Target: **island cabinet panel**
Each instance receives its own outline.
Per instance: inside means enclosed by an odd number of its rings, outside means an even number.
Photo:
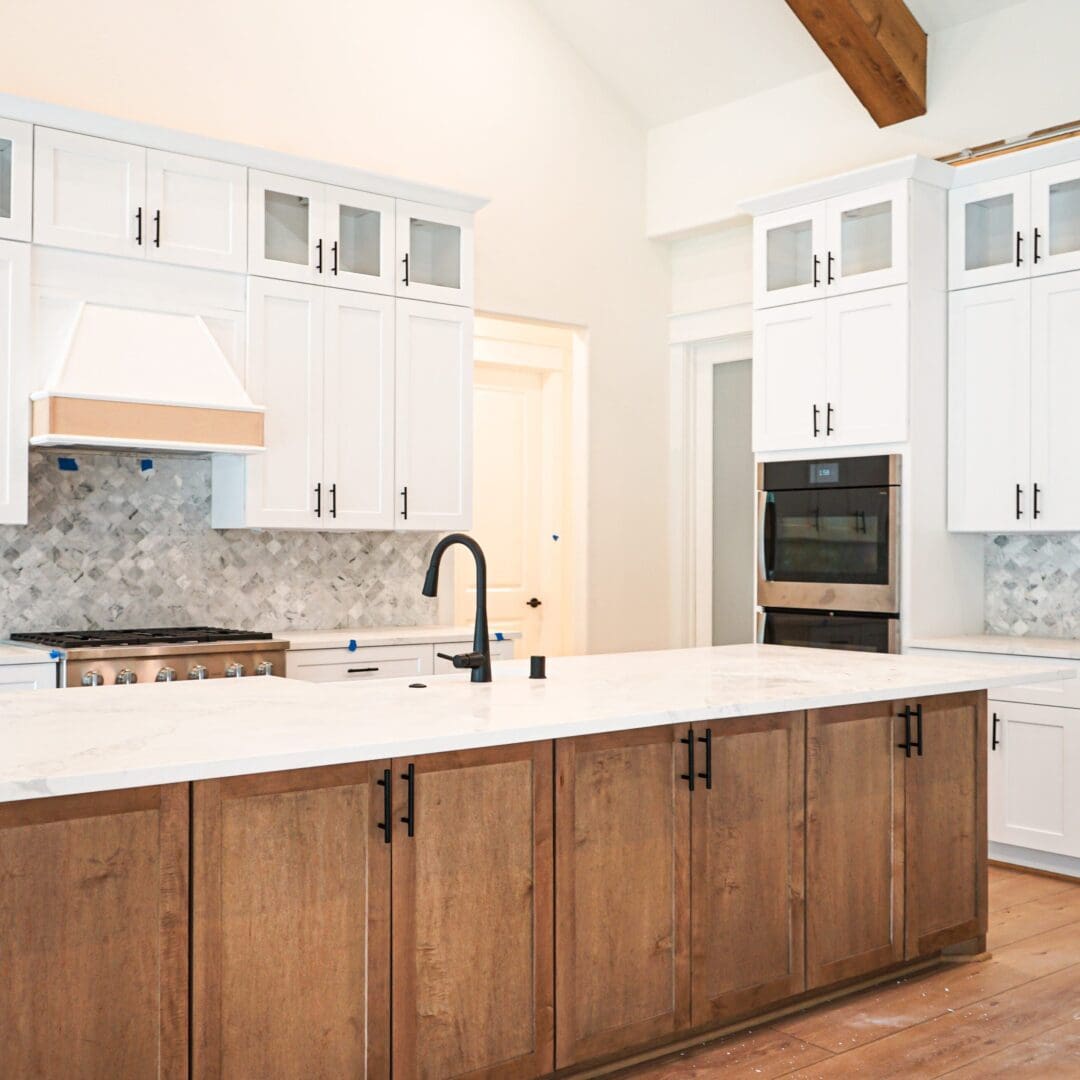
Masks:
[[[385,787],[378,786],[390,762],[376,762],[237,777],[194,784],[193,1076],[201,1080],[243,1077],[301,1080],[307,1077],[389,1077],[390,920],[390,848],[382,829]]]
[[[561,1068],[675,1034],[690,1025],[690,791],[685,778],[688,728],[658,727],[556,741],[556,879],[557,1065]]]
[[[542,1076],[554,1068],[554,977],[552,807],[552,743],[541,742],[430,755],[394,761],[393,912],[393,1068],[395,1080],[515,1080]]]
[[[898,703],[897,712],[912,707],[912,756],[906,759],[906,831],[907,835],[906,956],[913,959],[961,942],[975,941],[985,935],[987,926],[986,693],[948,695]]]
[[[801,993],[805,988],[804,937],[804,879],[805,713],[791,712],[695,725],[697,777],[691,803],[692,953],[693,1025],[716,1023]]]
[[[0,1076],[7,1078],[128,1077],[186,1080],[188,1073],[188,788],[186,784],[40,799],[0,805]]]
[[[905,756],[897,746],[902,740],[902,725],[891,702],[808,711],[807,715],[806,830],[807,989],[811,989],[877,971],[904,960],[904,849]]]

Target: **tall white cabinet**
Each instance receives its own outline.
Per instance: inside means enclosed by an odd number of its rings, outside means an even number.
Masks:
[[[28,469],[29,370],[27,362],[30,350],[30,246],[24,243],[0,240],[0,524],[26,524],[28,517],[27,489]]]

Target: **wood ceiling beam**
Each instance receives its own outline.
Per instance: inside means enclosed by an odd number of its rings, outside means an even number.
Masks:
[[[903,0],[785,0],[879,126],[885,127],[925,114],[926,108],[927,36]]]

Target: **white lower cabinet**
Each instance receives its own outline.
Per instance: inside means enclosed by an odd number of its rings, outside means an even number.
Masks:
[[[56,662],[43,661],[0,665],[0,691],[4,693],[42,689],[55,689],[58,684],[58,671]]]
[[[0,241],[0,524],[26,524],[28,519],[28,446],[30,346],[30,296],[31,250],[28,244],[12,241]]]

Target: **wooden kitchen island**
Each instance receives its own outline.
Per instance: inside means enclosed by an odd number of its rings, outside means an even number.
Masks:
[[[45,692],[0,701],[0,1077],[207,1078],[528,1078],[587,1071],[950,951],[981,953],[986,936],[986,687],[1062,676],[1055,670],[742,645],[724,649],[551,660],[548,682],[529,682],[520,663],[498,664],[493,685],[472,685],[458,676],[369,686],[323,686],[273,679]]]

